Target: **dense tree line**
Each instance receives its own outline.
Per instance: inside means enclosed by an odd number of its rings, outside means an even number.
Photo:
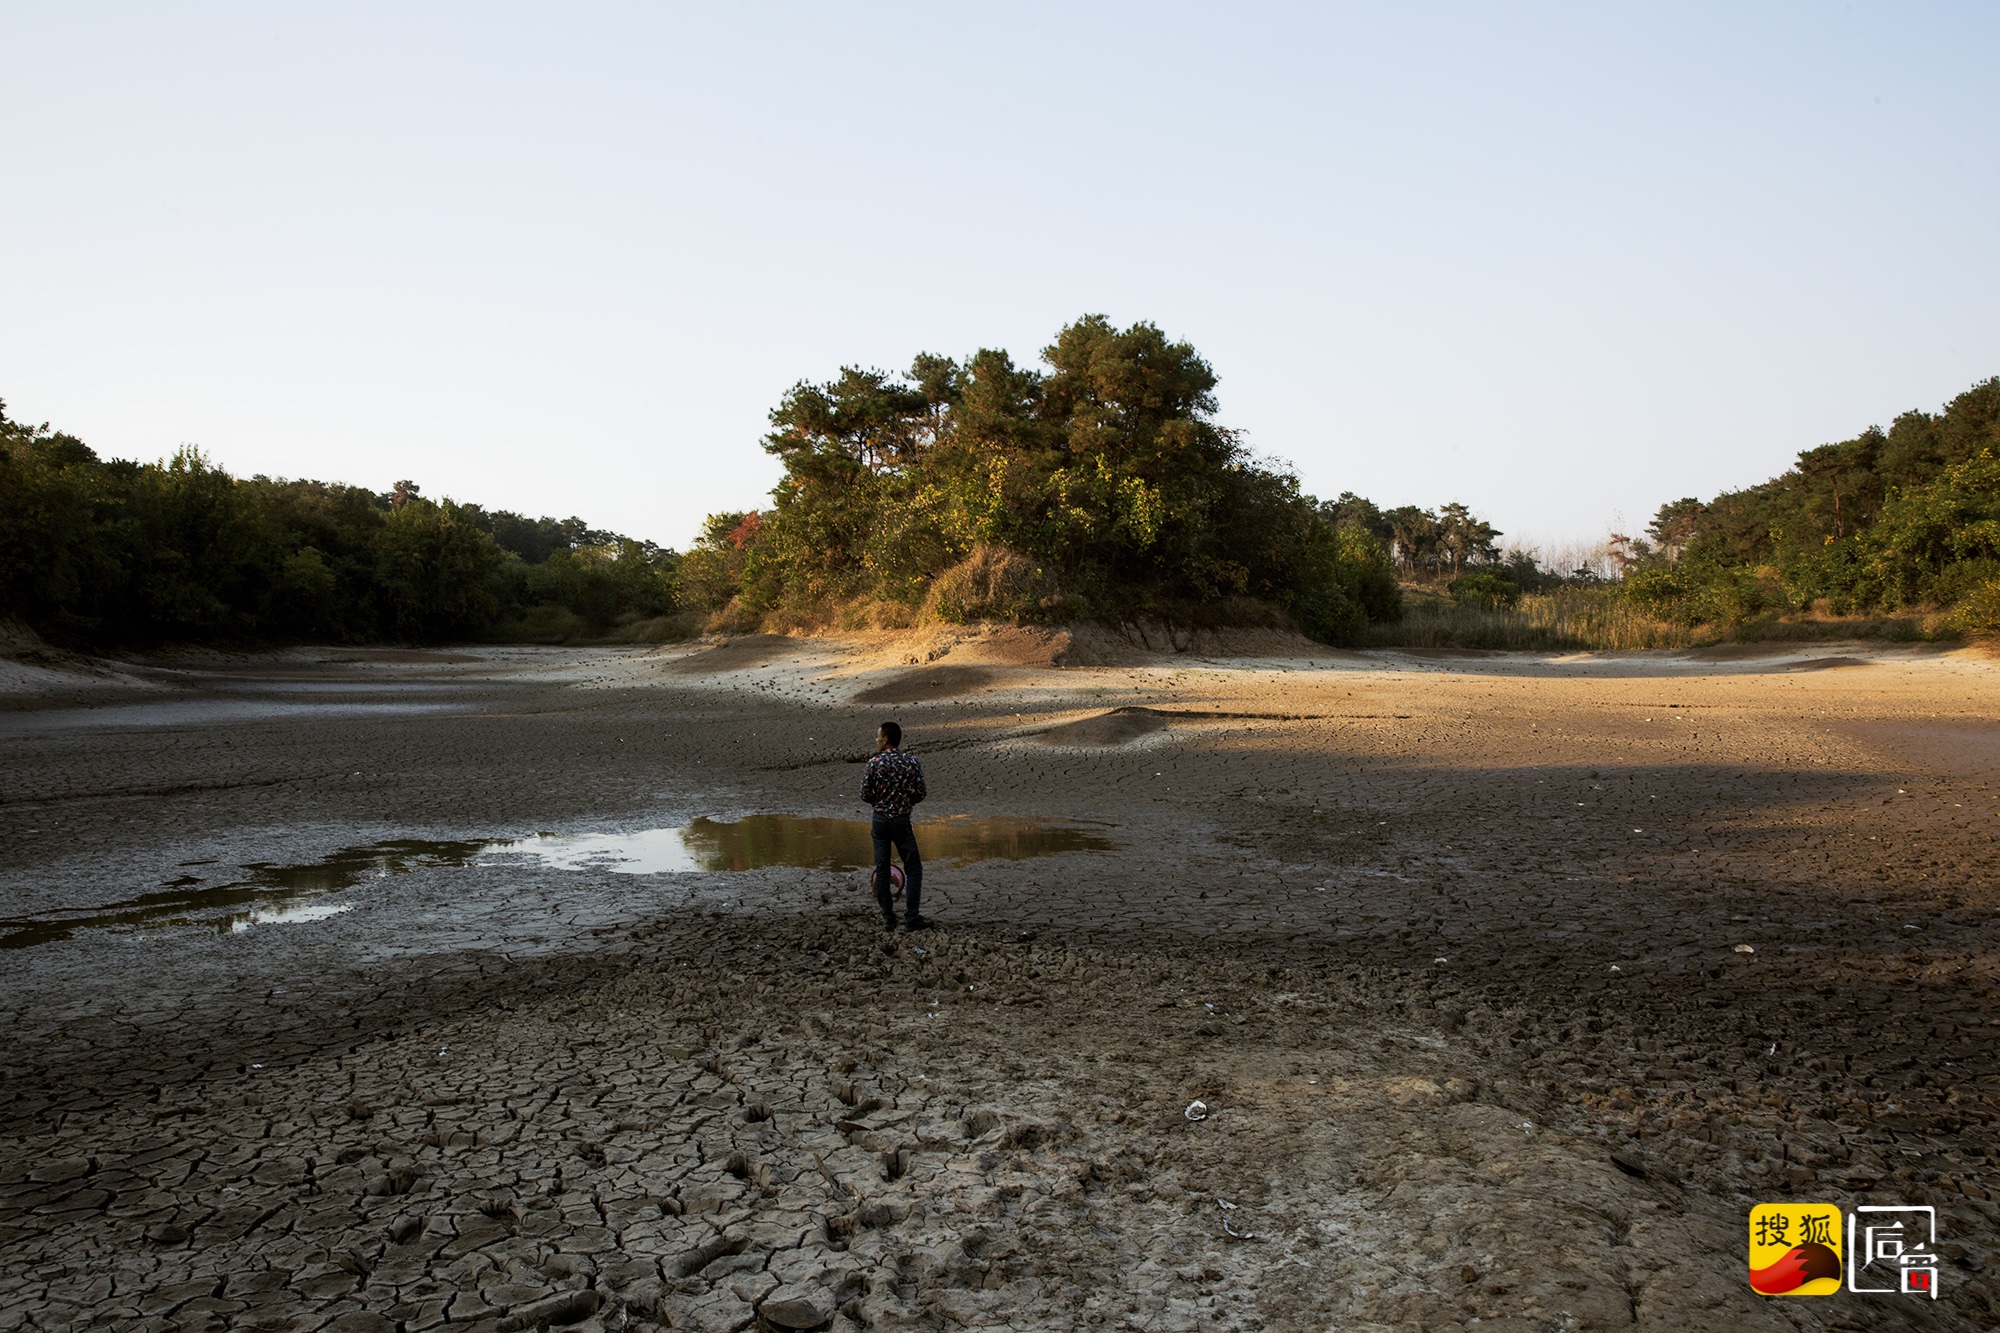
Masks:
[[[711,624],[751,626],[992,619],[1051,622],[1158,618],[1182,625],[1288,624],[1339,643],[1401,615],[1400,578],[1448,586],[1454,601],[1496,607],[1562,580],[1519,552],[1502,558],[1498,531],[1463,504],[1385,509],[1349,491],[1322,504],[1215,420],[1215,373],[1191,346],[1144,322],[1122,329],[1094,315],[1062,328],[1035,368],[989,348],[963,359],[921,354],[902,375],[848,366],[832,382],[798,382],[772,411],[764,445],[785,467],[769,508],[711,515],[685,555],[567,520],[536,518],[428,497],[407,480],[384,492],[326,482],[231,476],[193,448],[151,465],[101,457],[75,437],[0,418],[0,610],[62,640],[103,643],[209,639],[350,641],[594,637],[643,619],[664,634]]]
[[[1242,623],[1279,610],[1316,637],[1338,641],[1399,613],[1399,594],[1387,545],[1364,525],[1334,522],[1288,472],[1256,460],[1233,432],[1214,421],[1216,375],[1194,349],[1144,322],[1122,330],[1091,315],[1063,328],[1042,354],[1046,369],[1018,366],[1005,351],[983,349],[963,360],[926,353],[902,375],[850,367],[829,383],[797,383],[772,412],[764,447],[784,463],[784,474],[766,512],[715,516],[685,560],[690,595],[711,605],[726,601],[746,616],[820,617],[830,608],[870,600],[950,618],[1061,620],[1160,617],[1179,622]]]
[[[1350,491],[1321,505],[1322,516],[1336,525],[1363,528],[1392,551],[1397,566],[1408,579],[1444,580],[1504,562],[1496,540],[1503,534],[1460,502],[1452,502],[1433,510],[1407,505],[1385,510]]]
[[[60,640],[87,643],[211,640],[433,641],[453,637],[598,634],[619,621],[665,613],[675,606],[676,553],[590,528],[579,519],[540,519],[427,498],[409,481],[386,493],[318,481],[233,477],[190,447],[153,465],[103,458],[71,435],[9,421],[0,403],[0,611]]]
[[[1915,410],[1898,417],[1887,431],[1872,427],[1852,439],[1805,450],[1791,470],[1762,485],[1720,495],[1706,504],[1689,497],[1662,506],[1644,537],[1614,537],[1625,567],[1625,588],[1632,599],[1664,616],[1688,622],[1737,622],[1762,614],[1819,608],[1837,614],[1933,607],[1959,628],[2000,628],[2000,377],[1977,384],[1935,414]]]

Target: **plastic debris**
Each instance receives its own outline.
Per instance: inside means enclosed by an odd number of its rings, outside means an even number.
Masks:
[[[1197,1122],[1204,1121],[1208,1116],[1209,1110],[1204,1101],[1194,1100],[1184,1110],[1184,1118],[1191,1122]]]
[[[1753,954],[1756,952],[1755,947],[1747,944],[1739,944],[1734,947],[1734,952],[1741,954]]]

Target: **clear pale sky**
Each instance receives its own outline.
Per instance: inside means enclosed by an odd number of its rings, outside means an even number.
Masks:
[[[1032,362],[1060,325],[1085,312],[1154,322],[1197,346],[1221,374],[1221,417],[1327,497],[1351,488],[1386,505],[1464,500],[1514,537],[1589,539],[1674,497],[1751,484],[1784,469],[1794,452],[1944,401],[2000,367],[2000,5],[1223,5],[97,4],[1,4],[0,394],[13,418],[68,428],[108,455],[154,458],[194,441],[232,471],[335,479],[563,516],[682,546],[706,512],[759,505],[777,472],[757,445],[769,409],[793,381],[991,344]]]

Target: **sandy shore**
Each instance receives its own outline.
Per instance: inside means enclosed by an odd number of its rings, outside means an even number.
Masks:
[[[1334,653],[1276,639],[1234,658],[1015,635],[906,641],[756,639],[662,651],[526,649],[152,658],[68,682],[59,663],[0,676],[0,926],[25,943],[0,951],[0,1328],[484,1329],[791,1326],[1202,1329],[1988,1329],[2000,1323],[1994,1161],[2000,662],[1974,652],[1867,648],[1551,657]],[[858,817],[856,758],[880,716],[901,718],[934,793],[922,814],[1092,820],[1117,849],[931,867],[925,906],[940,930],[884,937],[856,873],[807,867],[639,876],[465,851],[320,889],[288,881],[285,913],[199,900],[210,886],[290,873],[356,847],[643,830],[763,812]],[[1763,1300],[1744,1281],[1747,1206],[1786,1199],[1937,1206],[1944,1296]]]

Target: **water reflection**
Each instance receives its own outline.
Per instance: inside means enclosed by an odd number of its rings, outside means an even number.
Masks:
[[[219,884],[185,873],[154,891],[107,904],[0,920],[0,948],[20,948],[71,938],[78,930],[198,927],[220,933],[242,932],[259,925],[324,920],[354,906],[324,898],[362,882],[424,867],[486,865],[489,857],[530,856],[553,868],[633,874],[746,871],[775,865],[855,871],[873,864],[868,822],[764,813],[731,822],[699,818],[689,824],[612,834],[543,834],[524,839],[485,841],[394,840],[336,852],[318,861],[300,864],[248,863]],[[917,832],[926,863],[938,865],[996,859],[1017,860],[1074,852],[1115,849],[1103,826],[1078,821],[958,817],[918,821]]]
[[[240,933],[258,925],[277,923],[298,923],[323,920],[351,911],[355,905],[351,902],[305,902],[253,907],[250,911],[231,920],[231,932]]]
[[[262,923],[319,920],[346,910],[352,904],[310,908],[296,901],[346,889],[369,877],[385,877],[425,865],[465,865],[491,844],[471,841],[395,840],[363,847],[344,849],[316,862],[289,866],[263,862],[243,864],[238,875],[218,884],[205,884],[201,877],[182,874],[157,891],[91,907],[55,911],[0,922],[0,948],[21,948],[70,938],[78,930],[198,926],[220,933],[236,933]]]
[[[561,868],[606,870],[632,874],[739,871],[775,866],[859,869],[874,863],[868,822],[762,813],[728,823],[701,818],[687,825],[621,834],[547,835],[489,847],[492,853],[526,853]],[[1018,860],[1076,851],[1109,850],[1114,846],[1098,825],[1033,819],[954,817],[918,822],[919,845],[927,864],[999,859]]]

